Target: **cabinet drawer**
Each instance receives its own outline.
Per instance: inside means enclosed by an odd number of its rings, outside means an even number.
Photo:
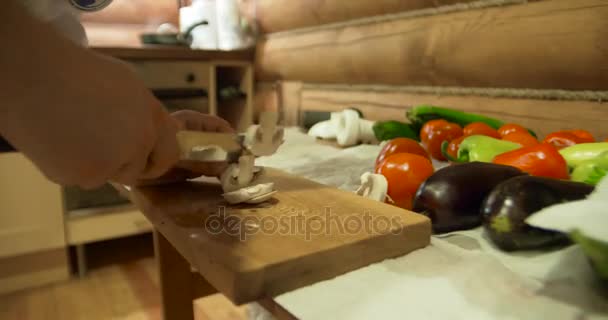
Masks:
[[[47,249],[58,248],[65,246],[62,193],[61,187],[47,180],[43,175],[29,160],[19,153],[5,153],[0,155],[0,257],[4,257],[23,254]]]
[[[210,81],[210,67],[208,63],[202,62],[175,62],[153,61],[137,61],[131,63],[134,67],[148,88],[154,89],[171,88],[208,88]]]

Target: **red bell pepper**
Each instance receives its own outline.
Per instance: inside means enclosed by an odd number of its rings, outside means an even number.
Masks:
[[[558,149],[561,149],[576,144],[583,143],[596,142],[592,135],[587,130],[578,130],[566,130],[554,132],[546,136],[542,143],[547,143],[552,145]]]
[[[512,166],[517,168],[531,175],[545,177],[560,179],[569,179],[569,173],[566,161],[556,148],[549,144],[544,143],[533,146],[525,147],[501,154],[493,158],[493,163]]]

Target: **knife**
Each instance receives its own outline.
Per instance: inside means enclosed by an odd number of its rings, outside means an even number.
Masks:
[[[246,149],[244,146],[244,135],[240,134],[193,131],[184,130],[178,132],[176,136],[180,152],[180,161],[222,162],[227,162],[231,163],[236,162]]]

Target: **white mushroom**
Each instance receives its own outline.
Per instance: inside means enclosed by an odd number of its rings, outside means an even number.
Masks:
[[[310,136],[311,136],[323,139],[332,139],[336,138],[336,131],[334,126],[331,120],[325,120],[327,121],[322,121],[315,124],[309,129],[308,134]]]
[[[352,109],[346,109],[340,112],[332,112],[329,122],[319,122],[319,128],[315,128],[315,134],[320,135],[316,132],[324,129],[331,133],[331,129],[335,131],[335,136],[338,143],[341,146],[347,147],[355,145],[360,142],[375,144],[378,142],[373,131],[373,126],[375,122],[361,118],[358,112]],[[332,128],[330,129],[326,129],[325,126]]]
[[[258,204],[266,201],[271,199],[277,192],[278,191],[271,191],[271,192],[264,194],[258,196],[253,198],[246,201],[245,202],[245,203],[252,204]]]
[[[228,153],[224,149],[219,146],[215,145],[211,145],[209,146],[195,146],[190,149],[190,151],[185,158],[189,160],[204,161],[225,161],[228,157]]]
[[[373,128],[373,127],[375,123],[376,122],[364,119],[359,119],[359,140],[364,143],[373,144],[379,143],[374,133]]]
[[[260,118],[260,125],[253,125],[249,127],[246,133],[244,143],[251,153],[257,156],[266,156],[271,155],[276,152],[276,151],[283,142],[284,134],[283,128],[277,127],[278,115],[275,113],[263,113]]]
[[[232,204],[236,204],[245,202],[250,203],[260,203],[265,201],[271,198],[276,192],[274,189],[274,183],[265,183],[247,187],[230,192],[224,193],[223,196],[226,201]]]
[[[336,135],[337,141],[340,146],[353,146],[359,142],[359,133],[360,129],[359,122],[359,114],[355,110],[347,109],[339,113],[332,113],[331,117],[331,121],[335,124]]]
[[[361,186],[356,190],[356,194],[372,199],[377,201],[384,202],[387,196],[388,183],[386,179],[383,175],[379,174],[374,174],[367,172],[361,176]]]
[[[224,192],[229,192],[233,191],[249,186],[253,180],[254,176],[254,157],[249,155],[245,155],[240,157],[237,164],[231,164],[222,174],[220,178],[222,188]]]

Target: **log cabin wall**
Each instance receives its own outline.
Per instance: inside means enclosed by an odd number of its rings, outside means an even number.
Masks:
[[[256,72],[260,107],[280,110],[286,125],[300,125],[302,112],[309,110],[333,111],[353,106],[361,109],[367,118],[403,120],[406,109],[419,104],[432,104],[485,114],[531,127],[541,135],[560,129],[586,128],[602,139],[608,137],[608,90],[608,0],[548,0],[418,1],[364,0],[336,1],[289,0],[245,0],[245,13],[256,19],[263,34],[257,45],[256,56]]]

